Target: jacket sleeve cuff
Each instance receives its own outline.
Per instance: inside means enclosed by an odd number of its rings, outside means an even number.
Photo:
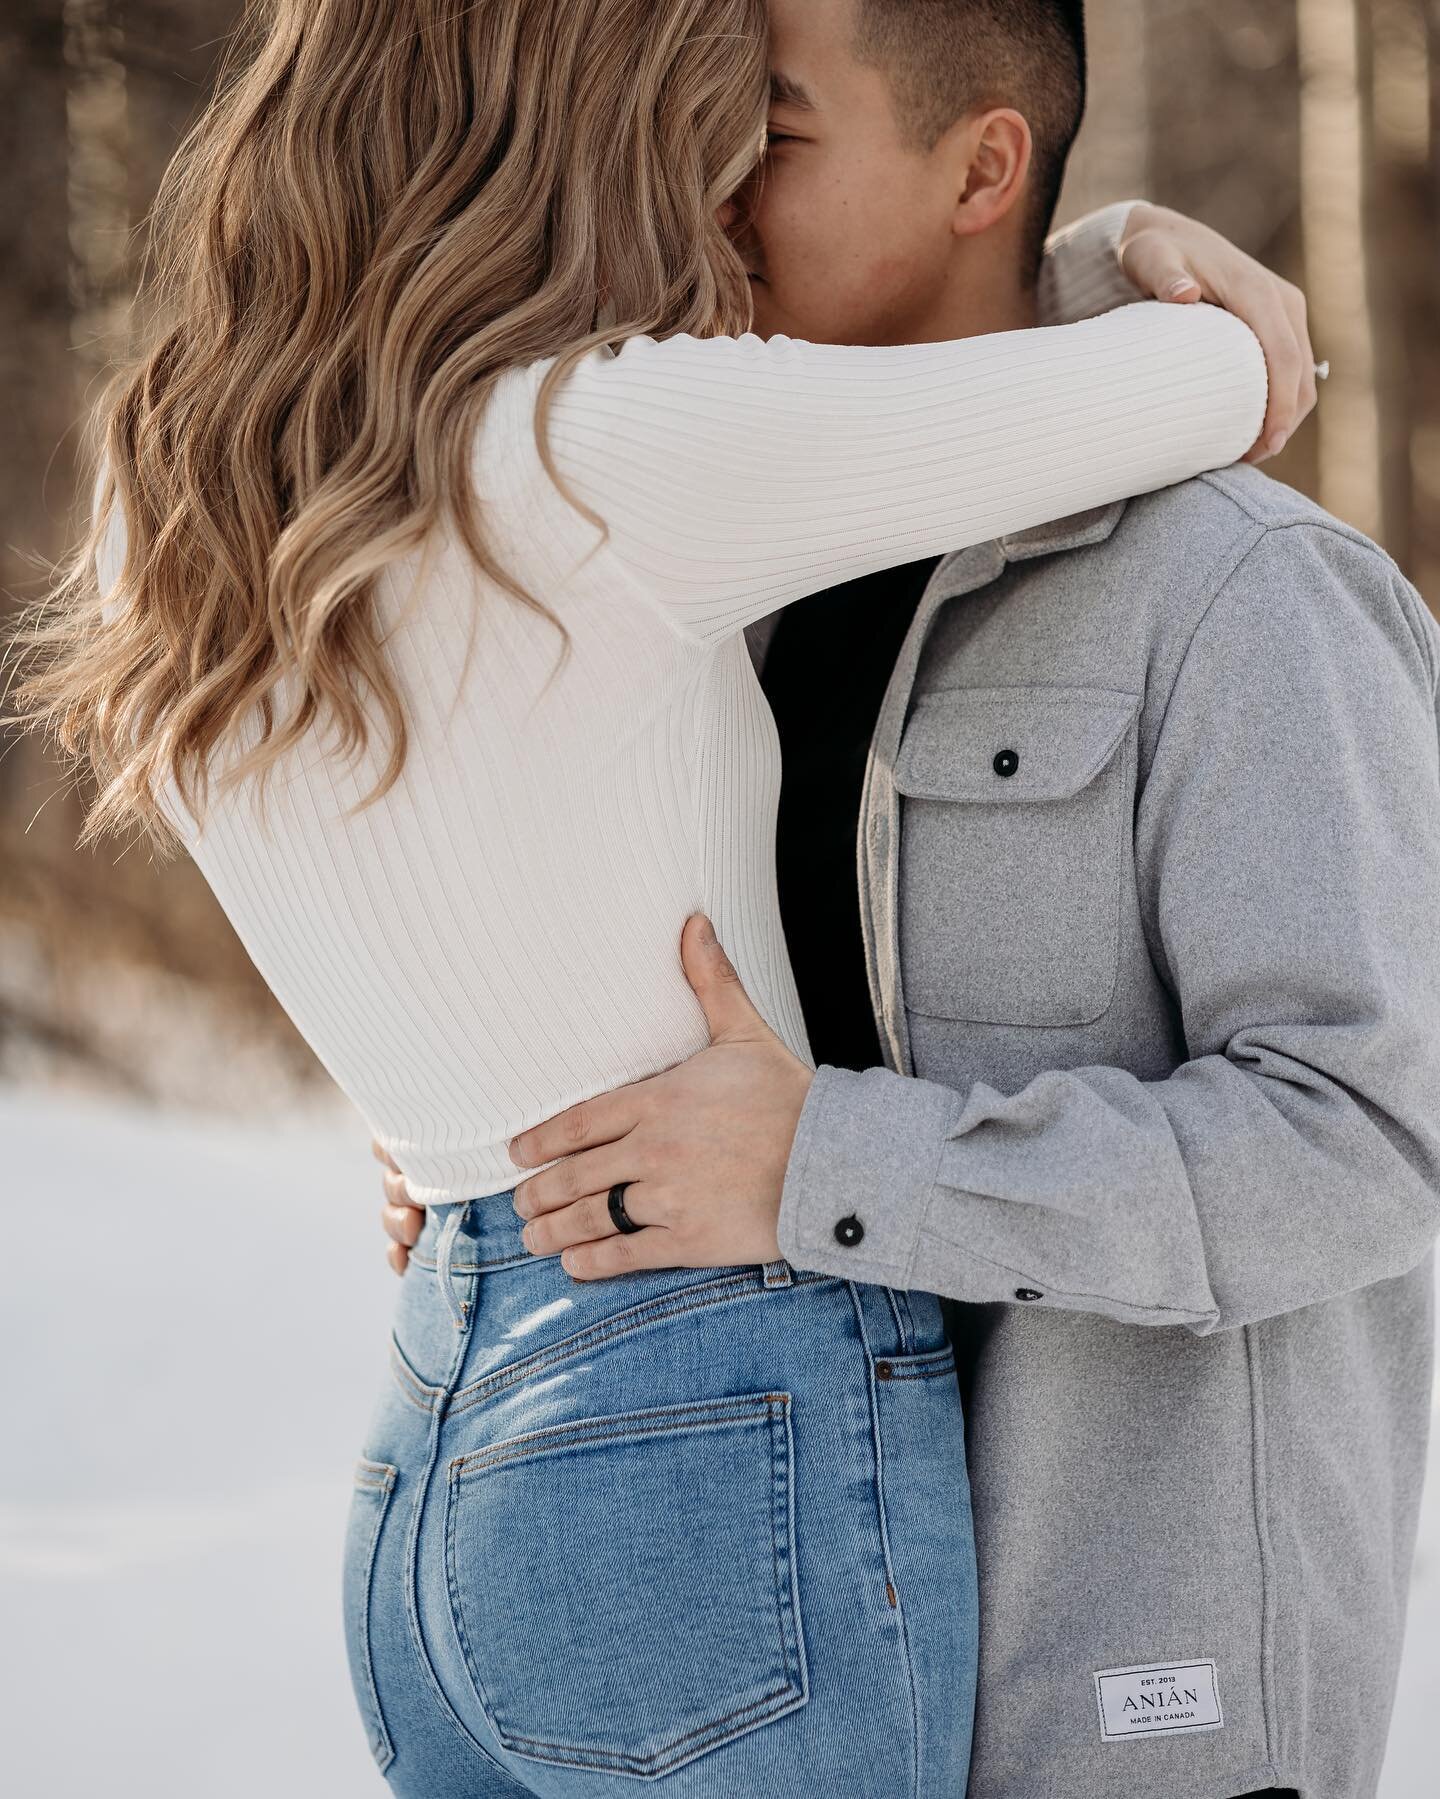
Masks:
[[[1180,1264],[1148,1269],[1138,1294],[1133,1279],[1116,1290],[1115,1270],[1130,1268],[1110,1229],[1066,1259],[1063,1243],[1044,1242],[1046,1207],[988,1197],[973,1185],[979,1173],[965,1149],[964,1119],[975,1109],[959,1091],[878,1068],[857,1073],[823,1064],[816,1074],[800,1117],[783,1184],[777,1234],[781,1256],[796,1268],[907,1290],[920,1290],[968,1303],[1018,1302],[1096,1313],[1125,1323],[1189,1326],[1202,1333],[1215,1327],[1219,1315],[1203,1279],[1203,1250],[1183,1255],[1184,1232],[1165,1233],[1165,1242]],[[982,1104],[1012,1108],[1017,1103],[976,1085]],[[1197,1259],[1202,1266],[1198,1285],[1186,1279]]]
[[[778,1237],[781,1255],[795,1267],[898,1288],[909,1288],[922,1222],[932,1195],[942,1146],[961,1104],[961,1096],[936,1084],[909,1079],[879,1068],[859,1073],[822,1064],[814,1078],[796,1131],[782,1192]],[[837,1237],[836,1226],[855,1220],[862,1229],[857,1242],[852,1223]]]
[[[1038,314],[1041,325],[1069,324],[1094,317],[1146,298],[1125,274],[1120,261],[1120,247],[1130,212],[1138,201],[1128,199],[1094,211],[1049,237],[1038,283]]]

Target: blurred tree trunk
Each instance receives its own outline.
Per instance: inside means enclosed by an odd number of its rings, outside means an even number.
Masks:
[[[1430,0],[1369,0],[1373,60],[1374,142],[1370,246],[1372,267],[1381,278],[1372,281],[1371,301],[1376,320],[1382,442],[1381,487],[1387,548],[1418,578],[1431,560],[1428,518],[1438,497],[1424,493],[1431,419],[1440,400],[1440,363],[1436,345],[1435,282],[1440,266],[1434,254],[1416,254],[1416,247],[1434,245],[1434,172],[1431,156]]]
[[[1304,280],[1300,227],[1299,103],[1295,0],[1149,0],[1146,9],[1149,39],[1147,99],[1153,198],[1207,223],[1268,266],[1298,283]],[[1316,446],[1313,426],[1268,471],[1304,489],[1314,486]],[[1114,0],[1095,0],[1103,8]]]
[[[1404,166],[1425,166],[1430,152],[1430,94],[1432,75],[1428,65],[1429,11],[1432,0],[1368,0],[1375,115],[1375,143],[1378,160]]]
[[[1423,361],[1423,390],[1417,401],[1412,442],[1414,510],[1413,576],[1435,611],[1440,615],[1440,0],[1429,0],[1424,9],[1429,96],[1427,128],[1429,147],[1419,230],[1407,252],[1418,288],[1415,307],[1419,323],[1410,338]]]
[[[1428,32],[1427,61],[1429,73],[1430,97],[1429,117],[1432,193],[1440,198],[1440,0],[1429,0],[1427,19]],[[1440,259],[1440,206],[1431,222],[1437,227],[1432,242],[1436,255]]]
[[[1152,198],[1148,99],[1149,81],[1145,0],[1108,0],[1086,8],[1089,74],[1088,121],[1072,156],[1058,222],[1064,223],[1095,207],[1124,198]]]
[[[70,323],[79,392],[75,398],[82,409],[89,403],[91,377],[125,349],[130,293],[128,173],[130,157],[127,75],[123,57],[124,37],[115,0],[64,0],[68,146],[67,175]]]
[[[65,0],[58,8],[62,34],[64,139],[55,163],[64,180],[63,206],[56,213],[64,235],[55,264],[47,297],[53,304],[63,281],[63,299],[46,322],[56,337],[63,328],[68,355],[65,380],[54,382],[54,427],[39,440],[56,446],[46,510],[56,553],[69,551],[74,511],[74,454],[81,447],[73,424],[89,412],[104,374],[123,345],[131,276],[128,252],[128,124],[126,74],[120,54],[123,42],[116,0]],[[82,815],[78,796],[26,744],[23,753],[34,787],[29,848],[38,855],[64,856],[78,833]]]
[[[1156,199],[1203,220],[1253,254],[1275,265],[1293,227],[1298,203],[1295,0],[1150,0],[1147,10],[1150,32],[1150,137]]]
[[[0,632],[11,600],[31,601],[45,593],[49,566],[72,547],[78,450],[77,421],[98,397],[106,366],[126,350],[127,317],[145,243],[134,224],[145,219],[181,136],[207,102],[221,50],[242,9],[236,0],[3,0],[0,37],[0,364],[8,427],[0,440]],[[69,994],[78,1020],[92,969],[121,961],[158,968],[223,993],[235,1017],[263,1018],[279,1042],[295,1039],[200,877],[186,860],[157,867],[145,852],[76,854],[79,807],[63,793],[62,776],[32,740],[0,742],[0,778],[0,1064],[7,1042],[64,1037]]]
[[[1322,505],[1380,541],[1387,541],[1387,488],[1378,378],[1377,330],[1370,284],[1369,229],[1372,212],[1373,90],[1358,0],[1298,0],[1302,205],[1308,294],[1318,355],[1331,361],[1332,371],[1318,415],[1319,443],[1318,497]]]
[[[60,547],[51,520],[56,505],[62,517],[70,497],[69,468],[61,457],[58,484],[45,492],[52,453],[63,440],[74,415],[68,351],[65,67],[63,21],[54,0],[7,0],[0,16],[0,262],[6,273],[0,288],[0,382],[7,426],[0,439],[0,629],[13,602],[34,599],[43,588],[44,564]],[[0,768],[0,804],[22,810],[39,761],[28,750],[8,744]]]

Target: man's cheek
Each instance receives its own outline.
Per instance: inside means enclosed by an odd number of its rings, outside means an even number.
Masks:
[[[845,231],[830,228],[829,220],[812,218],[801,223],[783,239],[770,265],[775,285],[783,289],[793,302],[824,308],[837,291],[850,287],[854,280],[855,253],[853,244]]]

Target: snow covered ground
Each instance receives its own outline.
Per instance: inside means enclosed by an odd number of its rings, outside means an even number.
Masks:
[[[385,1790],[368,1756],[350,1694],[339,1625],[339,1550],[351,1469],[384,1365],[383,1343],[396,1283],[383,1258],[377,1183],[363,1128],[351,1113],[241,1125],[0,1087],[0,1442],[0,1709],[4,1790],[19,1799],[338,1799]],[[1405,1665],[1381,1799],[1432,1799],[1438,1788],[1429,1733],[1440,1692],[1440,1455],[1433,1454]]]

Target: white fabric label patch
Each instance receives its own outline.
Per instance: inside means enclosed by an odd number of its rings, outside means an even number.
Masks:
[[[1189,1663],[1165,1663],[1096,1672],[1095,1681],[1103,1740],[1109,1741],[1141,1736],[1223,1728],[1215,1663],[1207,1660]]]

